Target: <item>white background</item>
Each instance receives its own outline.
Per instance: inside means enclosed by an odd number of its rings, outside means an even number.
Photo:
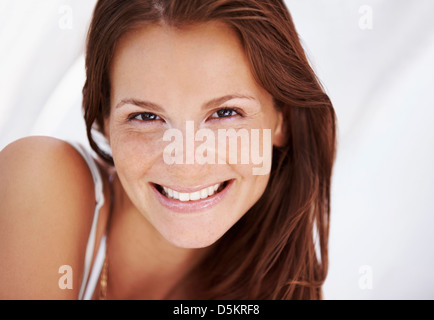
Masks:
[[[287,4],[312,64],[334,104],[338,118],[339,132],[339,148],[333,177],[329,275],[324,288],[325,299],[434,299],[434,293],[434,123],[434,0],[286,0]],[[81,112],[81,91],[84,81],[83,53],[86,34],[95,0],[0,0],[0,149],[15,139],[29,135],[48,135],[87,143]]]

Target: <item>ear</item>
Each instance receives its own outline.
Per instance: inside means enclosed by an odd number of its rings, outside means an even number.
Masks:
[[[274,132],[273,145],[277,147],[280,147],[284,145],[286,140],[285,138],[285,134],[283,117],[282,112],[279,111],[277,114],[277,120]]]

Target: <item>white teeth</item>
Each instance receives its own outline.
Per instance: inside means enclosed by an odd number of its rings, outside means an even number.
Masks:
[[[214,187],[212,186],[210,187],[208,187],[207,190],[208,196],[210,196],[214,194]]]
[[[200,191],[201,199],[204,199],[208,197],[208,194],[207,189],[204,189]]]
[[[188,201],[190,200],[189,195],[189,193],[179,193],[179,200],[182,201]]]
[[[183,202],[189,201],[193,201],[201,199],[204,199],[210,196],[211,196],[217,191],[221,184],[216,184],[214,185],[192,193],[181,193],[166,187],[163,187],[165,193],[167,197],[179,200]]]
[[[194,201],[195,200],[199,200],[201,196],[201,194],[198,190],[198,192],[190,193],[190,200]]]

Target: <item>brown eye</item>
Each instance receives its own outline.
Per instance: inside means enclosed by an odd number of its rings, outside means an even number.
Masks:
[[[162,118],[152,113],[146,112],[144,113],[140,113],[132,116],[131,119],[131,120],[148,121],[160,120]]]
[[[215,112],[211,117],[212,118],[226,118],[234,116],[239,114],[235,109],[229,108],[224,108]]]

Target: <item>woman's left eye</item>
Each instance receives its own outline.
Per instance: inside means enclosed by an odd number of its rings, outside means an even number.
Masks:
[[[228,118],[237,115],[241,115],[238,111],[232,108],[224,108],[214,112],[211,116],[211,118]]]

